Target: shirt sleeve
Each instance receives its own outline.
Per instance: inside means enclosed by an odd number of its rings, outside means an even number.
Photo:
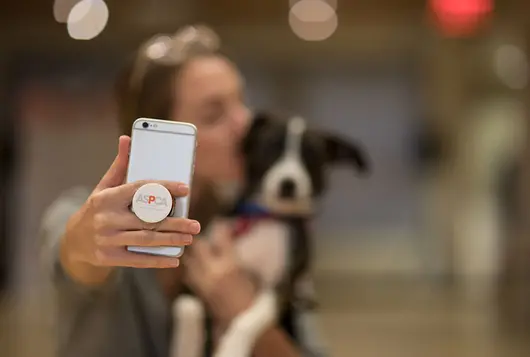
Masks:
[[[46,274],[48,287],[52,296],[53,319],[57,329],[55,333],[58,339],[54,342],[58,356],[70,357],[105,356],[111,356],[107,351],[112,350],[113,343],[109,339],[116,338],[112,333],[113,326],[118,326],[126,330],[128,325],[122,325],[120,310],[128,306],[120,296],[120,291],[123,291],[123,269],[116,269],[106,283],[97,287],[87,287],[70,278],[63,268],[59,258],[60,243],[68,221],[72,215],[78,211],[90,195],[90,191],[83,188],[72,188],[61,195],[46,209],[41,222],[41,263]],[[115,355],[129,355],[120,352]],[[125,349],[129,346],[122,341]]]
[[[71,298],[82,296],[90,295],[101,289],[101,286],[97,289],[84,286],[73,281],[64,270],[59,258],[60,241],[65,231],[67,223],[71,216],[78,211],[90,195],[90,191],[83,187],[76,187],[66,191],[57,198],[45,211],[41,223],[41,262],[53,286],[55,291]]]
[[[297,282],[295,290],[294,319],[294,327],[296,331],[297,338],[304,357],[329,357],[328,348],[322,338],[320,330],[320,325],[318,319],[318,306],[312,278],[308,273]]]

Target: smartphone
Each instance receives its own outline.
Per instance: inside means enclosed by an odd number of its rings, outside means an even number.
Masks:
[[[181,182],[186,184],[191,188],[195,159],[197,129],[193,124],[148,118],[139,118],[133,123],[127,176],[126,182],[134,182],[140,180],[163,180]],[[178,257],[182,255],[185,247],[145,247],[129,246],[127,251],[163,256]],[[188,218],[190,195],[174,199],[174,206],[171,216]]]

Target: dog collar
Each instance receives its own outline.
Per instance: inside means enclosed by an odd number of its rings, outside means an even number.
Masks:
[[[269,211],[262,206],[258,204],[251,202],[240,202],[236,207],[233,213],[237,216],[248,216],[246,217],[261,216],[259,217],[266,215],[266,216],[270,216],[270,215]]]
[[[268,211],[261,206],[253,203],[245,202],[238,205],[235,210],[235,219],[233,229],[233,237],[236,239],[246,233],[257,223],[265,219],[270,219],[272,216]]]

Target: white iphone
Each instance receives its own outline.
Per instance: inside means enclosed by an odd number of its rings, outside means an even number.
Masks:
[[[132,130],[129,163],[126,182],[134,182],[140,180],[165,180],[185,183],[191,188],[195,157],[197,130],[193,124],[146,118],[139,118],[133,124]],[[130,246],[126,248],[132,252],[175,257],[181,256],[185,247],[144,247]],[[189,196],[174,199],[174,208],[171,216],[187,218],[189,209]]]

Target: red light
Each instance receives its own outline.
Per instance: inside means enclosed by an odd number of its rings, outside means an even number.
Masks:
[[[488,19],[493,10],[493,0],[430,0],[430,7],[437,23],[443,33],[449,36],[468,36],[474,34]]]

